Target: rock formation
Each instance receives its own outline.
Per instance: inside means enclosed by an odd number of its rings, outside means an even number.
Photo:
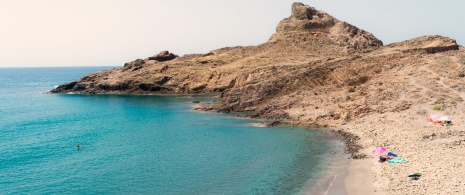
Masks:
[[[465,53],[463,48],[450,38],[439,36],[426,36],[384,46],[381,42],[370,33],[344,22],[338,20],[326,13],[300,3],[293,3],[292,8],[292,15],[279,23],[275,32],[267,42],[256,46],[240,47],[228,47],[214,50],[206,54],[190,54],[179,57],[166,51],[154,56],[127,63],[121,68],[92,73],[72,82],[62,85],[51,91],[51,93],[108,94],[197,94],[216,95],[220,97],[218,101],[204,106],[200,109],[227,112],[251,111],[253,117],[266,118],[304,126],[332,127],[342,125],[375,113],[398,112],[407,111],[415,105],[436,104],[444,104],[443,109],[449,109],[447,102],[453,100],[461,103],[465,97],[461,94],[465,89]]]
[[[283,20],[279,23],[276,29],[277,32],[271,37],[270,41],[284,40],[285,41],[290,37],[300,36],[304,39],[309,36],[319,36],[324,35],[331,39],[337,45],[349,48],[358,49],[366,48],[374,46],[383,46],[382,42],[376,38],[370,33],[344,22],[338,20],[326,13],[300,3],[294,3],[292,6],[292,13],[290,17]]]

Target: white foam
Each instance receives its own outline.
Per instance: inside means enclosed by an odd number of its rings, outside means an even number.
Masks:
[[[335,175],[334,176],[333,180],[330,182],[326,192],[325,191],[325,195],[327,195],[332,187],[334,182],[337,178],[339,176],[345,173],[347,171],[344,171]]]
[[[267,127],[267,125],[263,123],[249,123],[248,126],[255,127]]]

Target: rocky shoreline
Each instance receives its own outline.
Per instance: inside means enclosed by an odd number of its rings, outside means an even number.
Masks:
[[[350,158],[355,159],[364,159],[368,155],[359,153],[359,152],[363,147],[359,143],[360,137],[352,133],[345,131],[342,129],[328,127],[324,127],[315,125],[305,124],[301,122],[295,121],[289,121],[273,120],[268,122],[261,122],[256,126],[265,127],[272,127],[282,125],[294,126],[298,127],[307,128],[316,128],[324,130],[334,135],[339,139],[345,144],[345,152],[350,155]],[[194,109],[207,112],[219,112],[221,111],[210,109],[212,108],[205,109],[201,107],[198,107]],[[259,117],[253,117],[245,115],[245,116],[238,116],[237,117],[247,118],[254,119],[264,119]]]

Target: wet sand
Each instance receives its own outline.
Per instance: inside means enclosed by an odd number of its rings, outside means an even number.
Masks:
[[[358,195],[365,194],[363,195],[376,194],[386,194],[383,192],[376,192],[373,185],[372,171],[370,170],[372,161],[368,159],[364,159],[362,160],[352,160],[350,165],[348,169],[348,174],[344,181],[346,192],[347,190],[347,195]]]

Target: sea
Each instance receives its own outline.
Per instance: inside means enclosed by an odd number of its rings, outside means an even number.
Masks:
[[[344,144],[333,135],[321,129],[309,129],[287,126],[266,128],[253,125],[261,121],[237,117],[242,113],[208,113],[195,111],[195,100],[203,103],[217,101],[216,97],[196,96],[115,95],[47,94],[58,85],[73,81],[89,73],[118,67],[62,67],[42,68],[0,68],[0,194],[310,194],[324,192],[339,173],[332,171],[343,154]]]

